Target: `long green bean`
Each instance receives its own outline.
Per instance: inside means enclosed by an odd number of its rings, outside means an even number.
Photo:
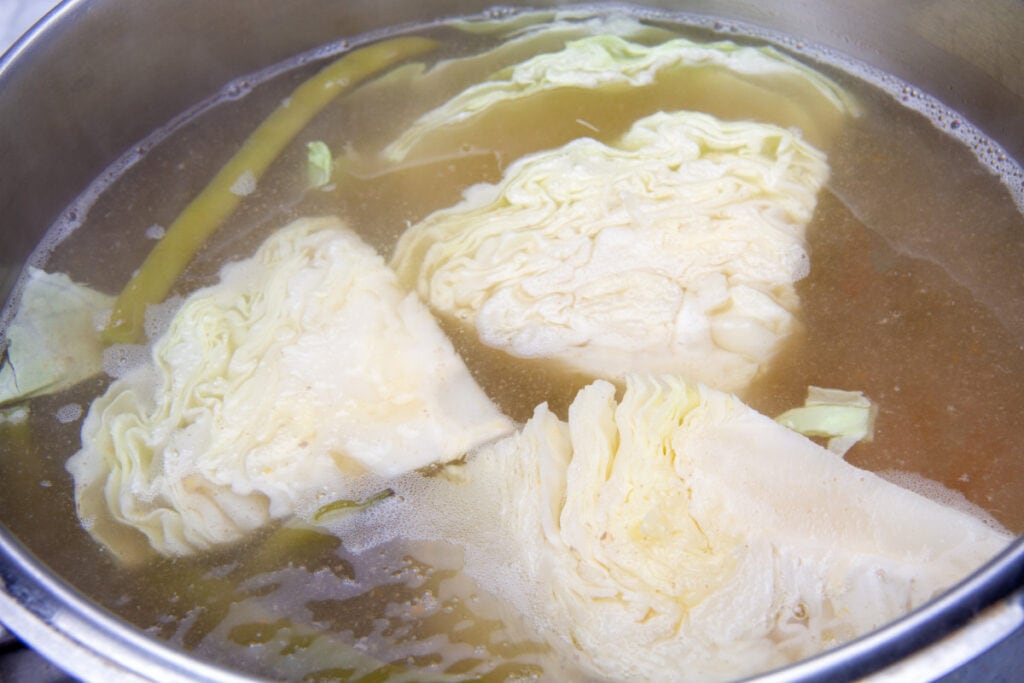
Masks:
[[[381,42],[352,52],[333,62],[297,88],[249,137],[200,194],[182,211],[118,297],[102,336],[106,343],[137,343],[143,339],[145,306],[165,299],[176,280],[205,241],[234,210],[242,197],[231,190],[241,178],[256,182],[288,144],[330,101],[365,79],[402,60],[431,51],[437,47],[437,41],[416,37],[403,37]]]

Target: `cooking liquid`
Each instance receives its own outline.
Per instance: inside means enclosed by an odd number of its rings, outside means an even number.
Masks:
[[[802,404],[808,384],[862,391],[880,406],[874,441],[856,445],[846,458],[855,465],[894,476],[910,472],[936,483],[945,502],[978,506],[1016,534],[1024,530],[1024,459],[1017,457],[1024,378],[1024,220],[1006,187],[966,146],[943,131],[948,122],[933,121],[901,104],[899,98],[835,67],[815,66],[854,95],[863,112],[817,142],[828,153],[832,174],[808,231],[812,273],[798,284],[802,329],[743,398],[769,416]],[[354,680],[385,662],[395,678],[432,676],[565,679],[574,666],[549,659],[544,643],[534,642],[505,605],[460,573],[462,550],[457,542],[399,540],[354,549],[322,531],[284,527],[263,531],[241,545],[198,558],[158,560],[140,569],[121,568],[79,526],[64,460],[79,448],[80,419],[66,420],[105,388],[110,378],[98,377],[59,395],[34,399],[27,428],[5,430],[0,446],[0,518],[43,560],[83,592],[145,630],[200,655],[256,674],[287,679]],[[408,224],[456,201],[469,184],[497,181],[506,166],[524,153],[556,146],[582,134],[612,143],[635,119],[659,109],[698,108],[724,118],[756,117],[785,124],[786,115],[761,106],[756,98],[707,98],[704,89],[650,86],[625,95],[565,90],[483,117],[463,132],[465,143],[427,163],[389,170],[373,162],[374,153],[419,115],[500,66],[486,62],[441,87],[417,86],[416,78],[360,89],[325,110],[282,156],[239,210],[198,255],[176,288],[179,295],[214,281],[223,261],[248,255],[271,231],[302,215],[337,213],[385,255]],[[284,70],[240,99],[226,99],[168,136],[96,196],[79,228],[46,254],[44,265],[104,291],[117,292],[154,243],[152,226],[167,226],[259,122],[319,64]],[[543,400],[561,415],[586,379],[484,347],[473,336],[446,324],[458,351],[487,393],[513,418],[524,421]],[[306,190],[305,142],[320,139],[343,156],[331,191]],[[446,57],[481,52],[491,39],[444,26],[423,31],[441,39]],[[742,35],[661,23],[689,38],[758,42]]]

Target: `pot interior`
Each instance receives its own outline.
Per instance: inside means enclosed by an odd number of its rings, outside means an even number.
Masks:
[[[680,9],[616,8],[655,29],[700,42],[728,40],[744,46],[770,44],[834,82],[856,103],[857,115],[817,138],[831,169],[807,229],[811,274],[796,283],[801,327],[741,396],[753,409],[772,417],[802,403],[809,385],[861,391],[879,407],[872,440],[850,449],[846,461],[1018,536],[1024,529],[1024,461],[1017,456],[1024,371],[1024,229],[1020,126],[1022,70],[1003,70],[1000,60],[1020,64],[1019,48],[983,49],[980,40],[963,41],[947,29],[959,10],[947,3],[923,3],[915,10],[865,6],[858,13],[824,4],[816,21],[794,17],[808,8],[784,4],[761,10],[743,3],[712,8],[699,4]],[[0,73],[24,98],[0,98],[0,121],[27,134],[3,141],[9,158],[24,160],[26,192],[4,191],[9,225],[3,233],[9,324],[17,308],[16,278],[26,263],[115,296],[169,226],[270,112],[341,52],[391,35],[426,35],[441,45],[427,64],[483,53],[500,41],[493,32],[425,22],[439,16],[514,21],[516,17],[449,2],[443,9],[395,5],[378,18],[368,2],[343,9],[312,1],[286,12],[270,1],[240,15],[219,5],[166,3],[113,15],[117,3],[70,2]],[[458,546],[426,540],[352,543],[320,529],[291,528],[279,521],[222,550],[128,565],[95,541],[80,521],[66,460],[78,450],[90,403],[150,351],[132,344],[108,348],[104,371],[57,393],[30,398],[28,419],[0,423],[0,520],[39,561],[100,606],[149,634],[197,657],[258,676],[327,680],[369,652],[401,677],[425,670],[457,677],[579,674],[572,665],[547,659],[544,644],[515,630],[505,602],[460,573]],[[536,99],[509,116],[499,113],[466,130],[464,147],[394,172],[356,164],[326,189],[309,190],[306,142],[318,141],[352,161],[371,158],[422,114],[495,70],[488,63],[426,87],[411,81],[358,88],[327,106],[284,151],[174,283],[174,302],[216,281],[223,264],[246,258],[281,227],[301,216],[337,214],[386,259],[407,227],[459,201],[470,185],[498,182],[515,159],[587,136],[611,144],[638,119],[664,109],[701,108],[729,121],[750,118],[750,101],[701,100],[700,94],[654,86],[630,95],[577,92]],[[574,397],[591,379],[491,349],[450,320],[440,321],[478,384],[505,414],[521,425],[543,401],[563,420]],[[121,63],[131,42],[118,38],[107,46],[84,42],[110,20],[150,47],[133,66]],[[1012,30],[1024,22],[1016,8],[998,6],[1004,21],[977,27],[978,36]],[[32,83],[66,83],[76,116],[54,102],[54,86],[43,92]],[[875,53],[892,29],[914,27],[903,47]],[[85,45],[104,68],[67,63],[66,56]],[[932,56],[956,66],[942,72],[911,68]],[[784,126],[791,121],[786,110],[762,110],[757,115]],[[946,78],[972,84],[949,95],[942,86]],[[421,645],[433,639],[452,647],[443,655]],[[196,46],[173,61],[184,35]],[[881,12],[896,14],[886,28],[875,21]],[[978,74],[992,89],[978,93]]]

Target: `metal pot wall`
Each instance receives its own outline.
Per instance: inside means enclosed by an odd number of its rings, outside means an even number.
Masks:
[[[6,172],[0,186],[0,299],[5,299],[25,259],[63,209],[108,165],[159,125],[219,90],[225,83],[323,43],[381,27],[482,11],[488,2],[438,0],[428,3],[315,0],[223,2],[164,0],[135,3],[112,0],[72,0],[61,5],[0,60],[0,154]],[[1024,7],[1013,0],[966,3],[940,0],[893,3],[884,0],[763,2],[737,0],[662,0],[643,4],[727,18],[787,34],[837,50],[916,85],[963,114],[1015,158],[1024,159]],[[177,652],[102,611],[52,573],[32,555],[33,541],[0,529],[0,620],[30,645],[75,676],[88,680],[230,680],[238,677]],[[1003,555],[938,600],[898,622],[836,650],[771,675],[764,680],[845,680],[873,673],[919,680],[940,676],[986,650],[1024,624],[1024,541],[1019,539]]]

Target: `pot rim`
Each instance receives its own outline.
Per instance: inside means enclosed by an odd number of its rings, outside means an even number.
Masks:
[[[0,522],[0,622],[42,655],[73,676],[89,681],[126,680],[194,681],[209,680],[243,683],[254,678],[196,658],[158,639],[107,611],[50,570]],[[770,683],[854,680],[901,666],[901,661],[920,667],[914,672],[931,680],[952,671],[1024,626],[1024,536],[1020,537],[970,576],[926,604],[883,627],[810,658],[745,680]],[[87,4],[87,0],[63,0],[0,55],[0,82],[47,30]],[[939,646],[948,651],[949,639],[963,635],[967,640],[952,656],[936,656]]]
[[[87,681],[107,681],[114,672],[131,680],[191,681],[212,680],[239,683],[255,679],[204,661],[152,637],[97,605],[46,567],[4,527],[0,527],[0,620],[32,647],[72,675]],[[947,638],[962,630],[970,636],[952,656],[928,656],[916,662],[917,670],[931,679],[944,675],[990,648],[1024,624],[1024,537],[1018,537],[1001,553],[963,581],[916,610],[872,632],[800,662],[747,679],[761,683],[839,681],[859,679],[882,670],[936,644],[949,654]]]

